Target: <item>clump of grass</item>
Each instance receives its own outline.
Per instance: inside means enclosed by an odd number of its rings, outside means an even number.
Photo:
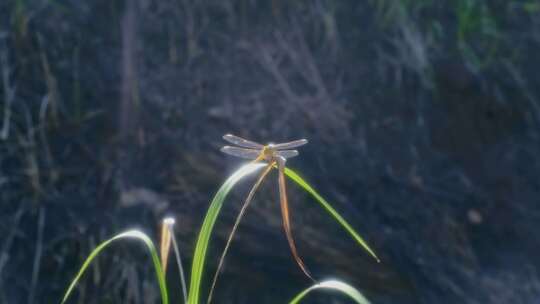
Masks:
[[[228,194],[240,180],[268,166],[263,163],[251,163],[241,167],[228,178],[216,193],[210,204],[198,236],[191,268],[190,281],[187,299],[183,300],[189,304],[201,304],[201,285],[205,268],[208,247],[213,228]],[[92,251],[71,283],[62,300],[62,304],[66,302],[78,282],[92,261],[107,247],[114,241],[122,239],[136,238],[144,243],[152,259],[161,294],[162,304],[169,304],[165,273],[171,241],[176,252],[177,262],[181,268],[180,253],[172,232],[173,221],[167,219],[163,225],[161,247],[161,259],[155,246],[147,235],[137,230],[128,231],[117,235],[99,245]],[[312,196],[352,237],[356,242],[378,261],[379,260],[375,253],[364,240],[328,202],[296,172],[289,168],[285,168],[284,174]],[[329,280],[317,283],[301,292],[290,301],[290,303],[298,303],[311,291],[319,289],[325,290],[329,289],[338,291],[348,296],[359,304],[370,303],[358,290],[344,282],[333,280]],[[184,280],[183,269],[180,268],[181,281],[184,287]]]

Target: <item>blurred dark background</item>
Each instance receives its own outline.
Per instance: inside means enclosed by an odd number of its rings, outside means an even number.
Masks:
[[[289,187],[293,226],[301,254],[317,278],[339,277],[352,283],[375,303],[540,303],[540,201],[540,77],[540,5],[539,1],[473,0],[285,1],[107,0],[85,1],[5,0],[0,3],[0,303],[57,303],[85,257],[101,241],[127,228],[140,228],[156,238],[161,217],[171,214],[177,218],[177,234],[188,270],[195,239],[209,201],[224,179],[242,162],[219,152],[222,134],[231,133],[262,142],[308,138],[310,142],[288,166],[299,170],[354,226],[383,259],[378,265],[312,200],[291,183]],[[216,291],[215,303],[284,303],[309,283],[294,263],[281,229],[275,175],[271,175],[242,222]],[[156,303],[159,295],[149,259],[139,244],[127,242],[110,248],[87,273],[71,303]],[[228,200],[211,243],[207,280],[212,274],[219,253],[250,181],[242,184]],[[309,299],[313,303],[345,303],[320,294]],[[174,299],[179,300],[179,285],[173,270],[171,283]]]

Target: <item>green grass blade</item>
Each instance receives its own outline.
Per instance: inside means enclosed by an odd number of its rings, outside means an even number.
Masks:
[[[337,291],[342,293],[348,296],[356,302],[360,304],[371,304],[358,290],[351,286],[343,282],[335,280],[328,280],[314,285],[306,289],[297,295],[294,299],[289,302],[291,304],[296,304],[300,302],[307,294],[314,290],[319,289],[328,289]]]
[[[93,250],[83,264],[81,268],[65,293],[61,303],[64,304],[74,289],[76,285],[84,273],[91,263],[101,252],[103,250],[114,241],[121,239],[135,238],[143,242],[146,246],[151,256],[154,266],[161,293],[162,300],[162,304],[168,304],[168,294],[164,274],[162,270],[158,253],[151,239],[145,234],[137,230],[130,230],[115,236],[103,242]]]
[[[297,173],[291,169],[285,167],[285,174],[304,189],[313,196],[336,221],[341,224],[350,235],[372,256],[379,262],[381,262],[375,253],[367,244],[364,240],[350,225],[327,201],[323,198],[301,177]]]
[[[235,184],[244,177],[255,172],[260,169],[268,165],[264,163],[252,163],[243,166],[230,176],[221,187],[216,194],[213,199],[208,210],[199,233],[193,258],[191,275],[188,302],[190,304],[200,304],[200,291],[203,272],[206,258],[206,254],[210,237],[215,223],[225,199],[227,195]]]

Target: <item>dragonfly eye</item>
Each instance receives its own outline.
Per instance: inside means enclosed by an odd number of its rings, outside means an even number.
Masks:
[[[270,143],[266,146],[270,149],[273,149],[275,145],[274,143]]]

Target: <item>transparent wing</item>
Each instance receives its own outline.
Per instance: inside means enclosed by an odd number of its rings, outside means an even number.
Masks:
[[[244,139],[240,137],[231,134],[227,134],[223,136],[223,139],[235,145],[237,145],[246,148],[258,149],[262,149],[264,146],[258,143]]]
[[[229,146],[225,146],[220,149],[223,153],[242,158],[251,159],[255,159],[259,156],[260,152],[260,150],[241,148]]]
[[[301,140],[297,140],[289,142],[284,143],[276,144],[273,145],[273,148],[282,150],[285,149],[290,149],[299,147],[308,143],[308,140],[306,139],[299,139]]]
[[[277,155],[282,157],[286,159],[294,157],[299,155],[299,152],[296,150],[281,150],[276,152]]]

